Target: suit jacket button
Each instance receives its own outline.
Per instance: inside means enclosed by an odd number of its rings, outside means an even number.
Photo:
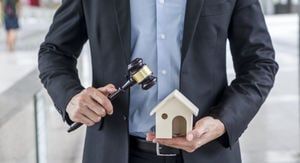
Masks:
[[[126,122],[127,118],[125,115],[124,116],[123,114],[123,118]]]

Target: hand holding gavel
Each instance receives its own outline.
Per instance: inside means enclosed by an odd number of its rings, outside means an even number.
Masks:
[[[89,87],[73,97],[69,103],[66,110],[69,116],[72,121],[84,124],[88,126],[92,126],[96,123],[100,121],[101,119],[107,115],[112,115],[113,113],[113,108],[111,102],[108,98],[108,95],[113,93],[117,90],[114,85],[110,84],[109,84],[105,86],[97,89],[92,87]]]
[[[128,71],[127,80],[122,86],[117,89],[112,85],[110,84],[104,87],[98,88],[99,89],[93,88],[88,88],[84,90],[77,95],[74,96],[69,103],[66,110],[69,115],[70,119],[75,122],[69,129],[68,132],[72,132],[78,128],[83,124],[86,124],[87,126],[91,126],[98,122],[108,114],[111,115],[113,112],[113,108],[111,102],[113,100],[120,94],[128,89],[132,86],[136,84],[141,85],[142,89],[147,90],[156,84],[157,79],[147,65],[143,63],[143,60],[139,58],[135,58],[128,66]]]

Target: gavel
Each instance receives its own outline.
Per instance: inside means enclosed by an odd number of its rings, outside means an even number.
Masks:
[[[117,91],[110,95],[108,97],[109,100],[112,101],[122,93],[126,91],[128,89],[136,84],[139,84],[143,90],[147,90],[154,86],[155,85],[157,81],[157,77],[153,76],[153,72],[150,69],[143,61],[141,58],[135,58],[128,66],[128,75],[126,76],[127,80],[122,86],[117,89]],[[83,125],[82,123],[74,123],[68,130],[69,133],[75,130]]]

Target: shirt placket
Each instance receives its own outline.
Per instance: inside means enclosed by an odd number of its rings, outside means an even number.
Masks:
[[[165,11],[166,0],[156,0],[157,5],[156,5],[157,25],[157,51],[157,65],[158,75],[157,73],[158,79],[158,101],[160,101],[164,98],[164,94],[163,93],[168,87],[166,80],[167,81],[168,81],[167,76],[168,70],[168,66],[166,62],[167,61],[169,60],[168,57],[167,53],[165,51],[166,42],[168,38],[167,31],[163,28],[165,27],[167,22],[163,19],[165,19],[164,14],[165,16],[164,9]]]

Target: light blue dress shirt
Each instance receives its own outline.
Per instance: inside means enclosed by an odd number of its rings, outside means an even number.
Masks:
[[[183,34],[185,12],[186,6],[186,0],[130,0],[131,10],[131,29],[132,33],[131,38],[132,59],[139,57],[143,59],[144,61],[158,78],[157,84],[151,89],[146,91],[142,90],[140,86],[135,86],[131,89],[130,98],[129,121],[129,133],[134,136],[145,137],[147,132],[153,130],[155,123],[155,117],[149,115],[150,111],[162,100],[174,90],[179,88],[179,79],[181,60],[181,46]]]

